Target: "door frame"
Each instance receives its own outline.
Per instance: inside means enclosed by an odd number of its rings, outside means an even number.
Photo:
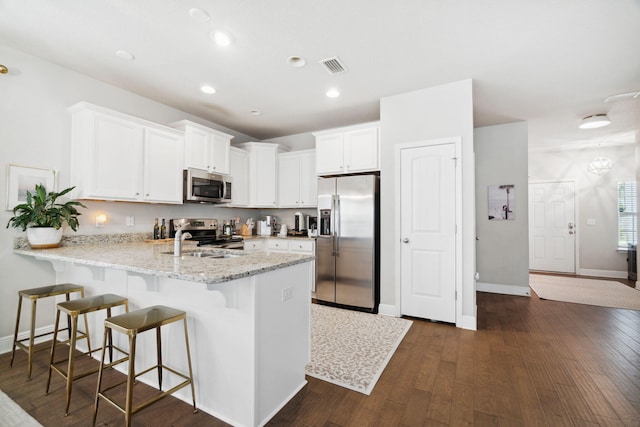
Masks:
[[[578,274],[580,265],[579,258],[580,237],[582,230],[577,228],[579,215],[579,208],[578,187],[579,181],[575,179],[564,179],[560,180],[546,179],[541,180],[529,180],[527,190],[529,195],[531,195],[529,186],[532,184],[541,184],[564,183],[572,183],[574,188],[574,220],[575,228],[577,231],[574,236],[574,274]],[[530,241],[531,234],[530,222],[526,225],[528,231],[527,236]],[[529,211],[529,200],[527,200],[528,207],[527,208]],[[531,267],[529,262],[529,271],[531,271]],[[528,214],[530,221],[530,217]]]
[[[462,323],[462,308],[463,296],[462,292],[463,276],[462,256],[463,252],[463,243],[461,230],[463,221],[462,206],[462,137],[449,137],[448,138],[432,139],[396,144],[394,148],[395,212],[396,221],[394,234],[395,270],[395,297],[398,317],[402,316],[401,298],[402,272],[400,267],[401,263],[401,229],[400,225],[401,211],[401,154],[401,150],[448,144],[454,144],[456,161],[455,175],[456,179],[455,189],[456,193],[455,200],[456,205],[455,212],[456,233],[455,238],[455,290],[456,294],[455,305],[455,314],[456,324],[459,328]]]

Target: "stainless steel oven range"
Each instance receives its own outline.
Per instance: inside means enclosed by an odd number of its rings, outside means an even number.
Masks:
[[[206,246],[218,248],[233,249],[244,249],[244,242],[242,236],[237,235],[225,236],[221,235],[219,231],[217,219],[192,219],[183,218],[179,219],[171,219],[169,223],[169,238],[175,237],[176,230],[180,228],[185,232],[189,232],[192,237],[186,240],[198,241],[198,246]]]

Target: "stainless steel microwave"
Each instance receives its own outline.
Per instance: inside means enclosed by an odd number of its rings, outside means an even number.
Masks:
[[[232,181],[231,177],[224,175],[210,173],[204,170],[189,168],[183,171],[183,202],[214,203],[230,203],[232,200]]]

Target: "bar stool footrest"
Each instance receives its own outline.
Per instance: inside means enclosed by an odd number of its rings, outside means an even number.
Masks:
[[[161,367],[185,380],[182,383],[178,384],[170,389],[165,391],[158,390],[160,393],[132,408],[131,415],[132,415],[156,402],[161,399],[191,384],[191,379],[187,376],[165,365],[161,365]],[[123,413],[126,413],[126,409],[121,405],[112,399],[104,394],[117,387],[127,383],[128,379],[125,380],[114,385],[104,389],[98,393],[98,397],[102,398],[108,402],[117,409]],[[154,366],[134,375],[134,379],[151,371],[158,368],[158,366]],[[108,365],[104,365],[105,369]]]

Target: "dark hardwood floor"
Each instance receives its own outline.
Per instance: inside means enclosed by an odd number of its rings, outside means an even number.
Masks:
[[[530,298],[491,294],[478,292],[478,331],[459,330],[450,325],[414,319],[413,324],[369,397],[313,378],[308,378],[309,384],[270,421],[272,426],[462,426],[640,426],[640,312],[540,300],[535,295]],[[64,391],[61,378],[52,378],[52,392],[45,397],[47,351],[36,355],[33,381],[26,382],[26,354],[21,352],[13,369],[9,368],[9,354],[0,355],[0,388],[45,426],[91,426],[93,394],[95,390],[95,376],[80,380],[74,387],[70,415],[63,417]],[[142,411],[134,417],[134,426],[219,426],[225,424],[201,412],[193,414],[189,405],[171,397]],[[123,415],[103,403],[98,418],[98,425],[123,425]]]

